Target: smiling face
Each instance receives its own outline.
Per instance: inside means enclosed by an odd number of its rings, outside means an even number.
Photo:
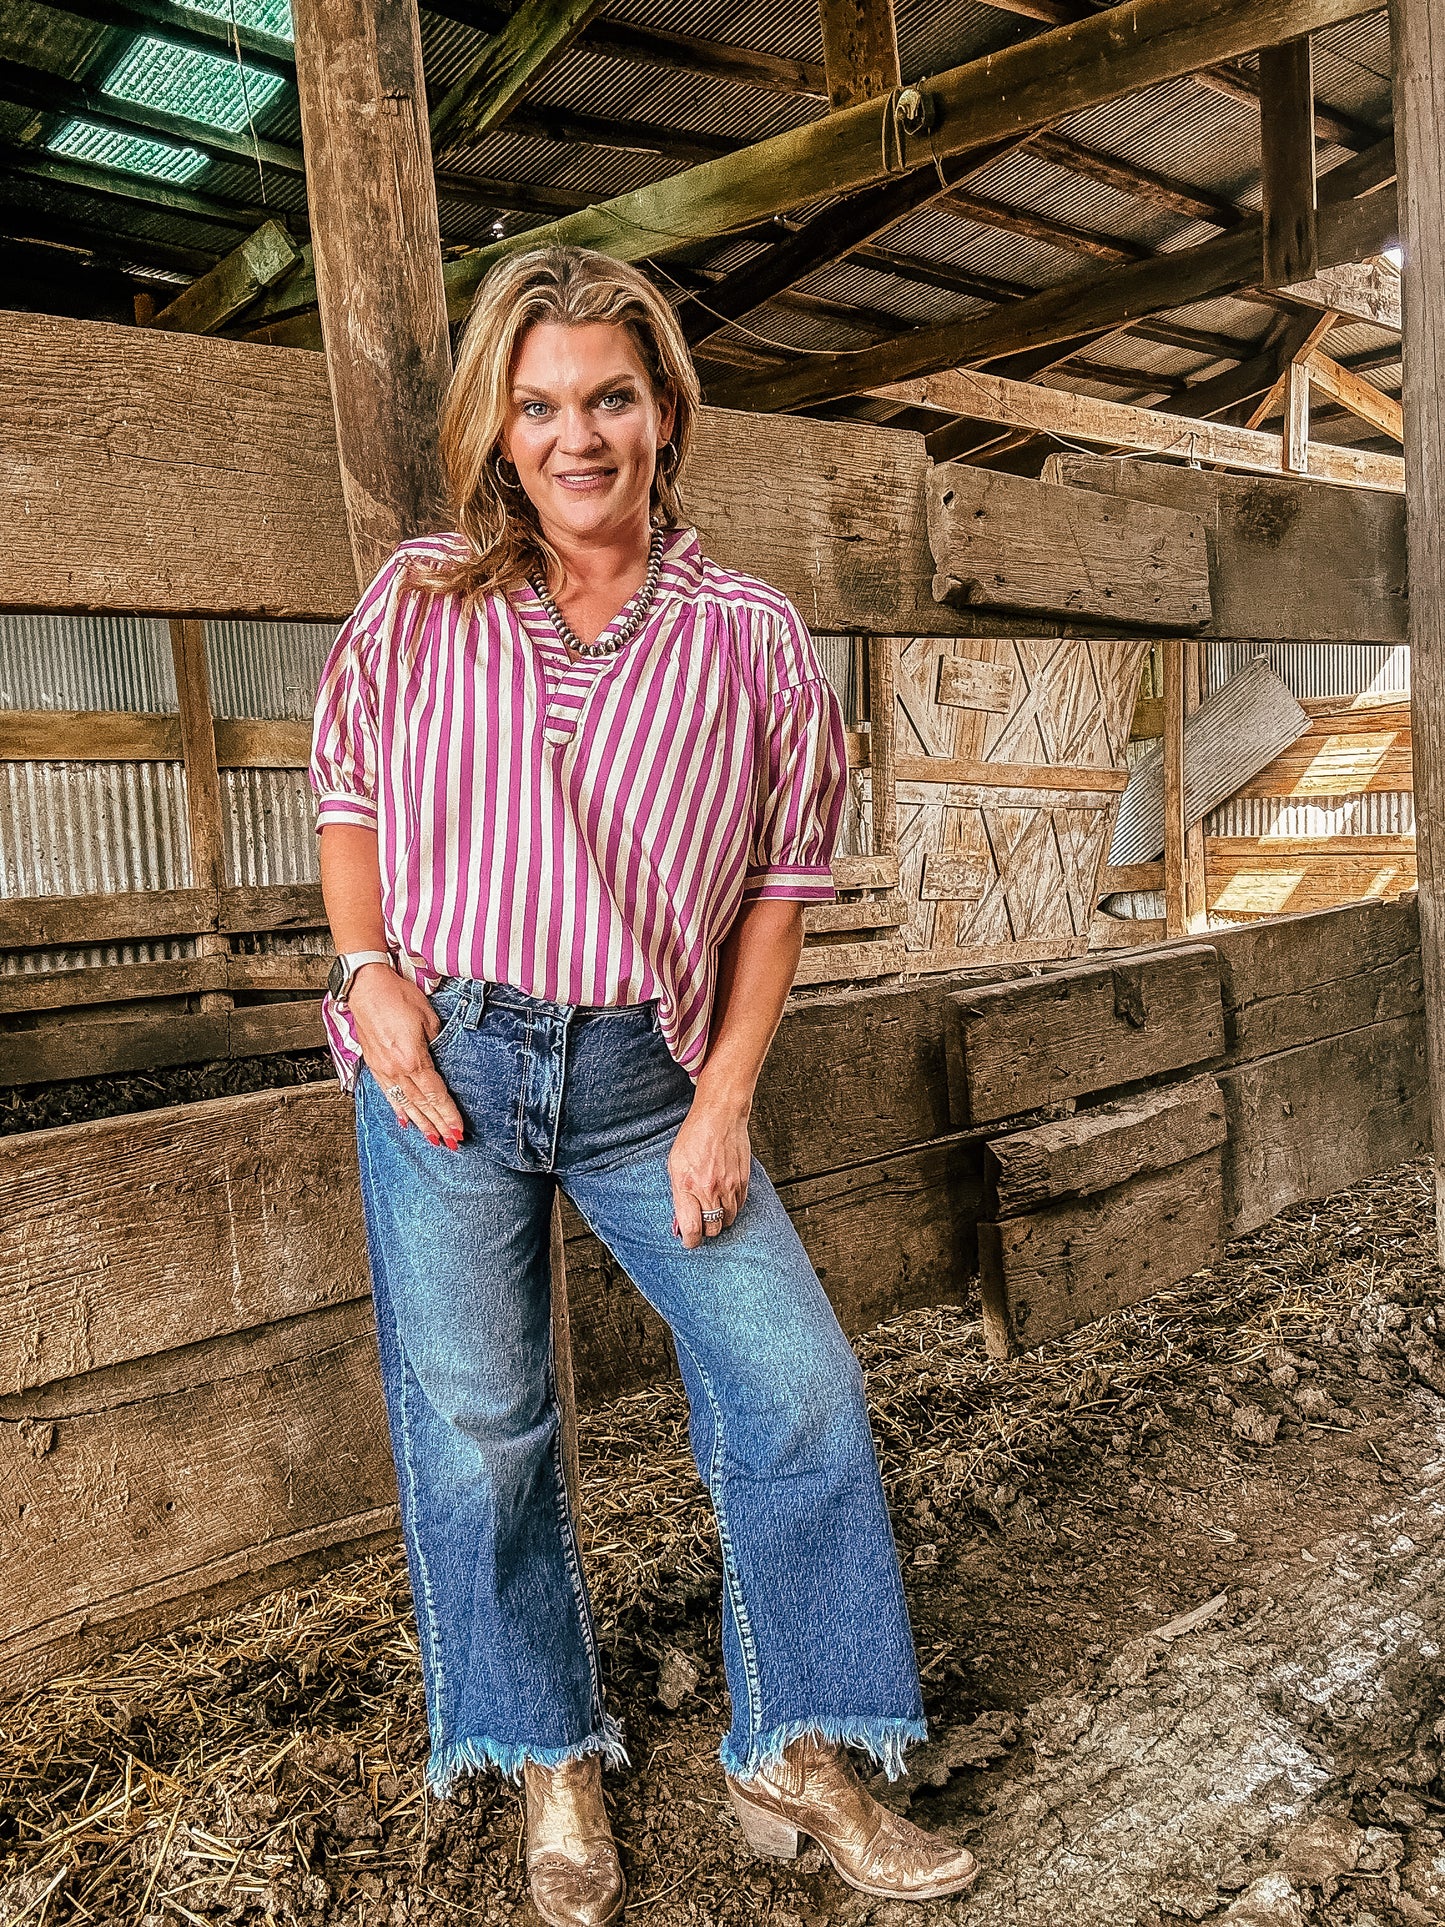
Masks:
[[[544,534],[558,549],[630,539],[647,543],[652,484],[658,452],[672,434],[674,411],[670,397],[657,395],[629,328],[611,323],[569,324],[538,322],[523,336],[512,373],[504,449],[537,512]]]

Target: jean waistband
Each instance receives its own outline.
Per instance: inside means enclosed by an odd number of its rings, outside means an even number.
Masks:
[[[470,987],[479,1001],[523,1012],[532,1011],[542,1015],[561,1018],[570,1012],[590,1019],[600,1017],[651,1016],[659,1001],[655,997],[638,1003],[623,1005],[566,1004],[537,997],[508,984],[486,980],[444,979],[443,983],[459,982]]]

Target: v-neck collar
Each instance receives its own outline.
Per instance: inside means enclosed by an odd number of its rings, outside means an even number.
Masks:
[[[656,596],[643,624],[628,644],[610,654],[573,659],[530,580],[509,588],[507,594],[525,635],[536,649],[543,698],[542,713],[544,739],[558,746],[573,737],[589,693],[609,672],[652,634],[667,603],[679,597],[695,596],[702,579],[702,555],[695,528],[670,529],[664,539]],[[626,604],[598,636],[599,641],[611,634],[622,621],[630,604]]]

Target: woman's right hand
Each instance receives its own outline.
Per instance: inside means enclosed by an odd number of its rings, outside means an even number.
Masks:
[[[365,1062],[391,1105],[400,1124],[414,1123],[432,1143],[456,1150],[464,1134],[463,1120],[444,1081],[436,1069],[428,1046],[442,1026],[423,990],[385,964],[364,964],[351,984],[348,1002]]]

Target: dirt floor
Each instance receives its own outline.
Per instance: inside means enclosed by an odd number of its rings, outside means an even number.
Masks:
[[[1008,1367],[988,1362],[971,1308],[909,1314],[861,1343],[911,1600],[933,1738],[888,1798],[974,1847],[986,1870],[969,1899],[907,1907],[853,1896],[812,1853],[790,1866],[750,1859],[725,1809],[714,1753],[726,1714],[717,1636],[717,1555],[704,1500],[685,1456],[681,1398],[667,1387],[584,1419],[585,1514],[613,1701],[625,1720],[635,1771],[610,1778],[614,1822],[634,1895],[628,1917],[656,1927],[722,1923],[1125,1927],[1190,1919],[1257,1927],[1383,1927],[1445,1920],[1445,1355],[1428,1170],[1415,1165],[1273,1223],[1183,1286]],[[397,1556],[374,1558],[0,1707],[0,1924],[271,1922],[297,1927],[536,1922],[523,1896],[517,1794],[484,1780],[445,1806],[422,1796],[425,1733],[410,1607]]]

